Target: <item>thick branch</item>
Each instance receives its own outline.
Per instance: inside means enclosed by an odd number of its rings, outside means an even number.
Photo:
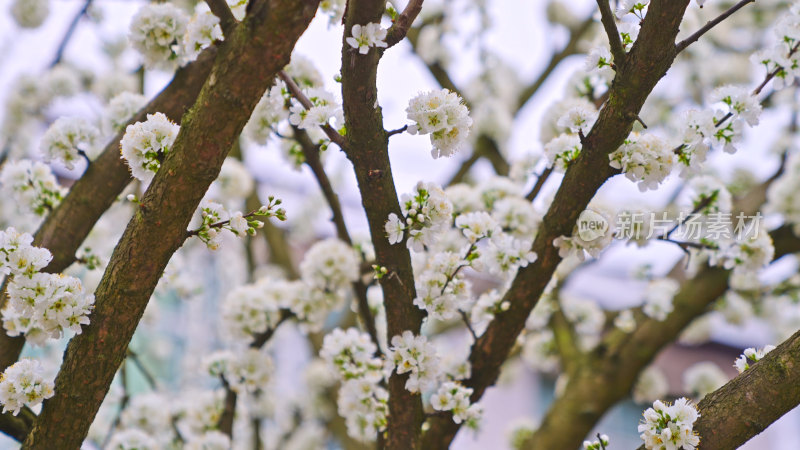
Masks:
[[[383,125],[382,109],[376,105],[377,93],[376,78],[381,52],[372,51],[362,56],[343,41],[342,58],[342,96],[347,133],[345,151],[353,164],[376,255],[377,264],[386,268],[392,273],[380,280],[384,295],[388,336],[400,335],[407,329],[418,335],[423,315],[412,303],[414,296],[414,279],[409,251],[402,245],[390,245],[383,227],[390,213],[401,215],[400,207],[388,155],[388,137]],[[388,389],[391,397],[386,444],[386,449],[419,450],[419,438],[423,416],[421,397],[405,390],[406,375],[400,376],[395,373],[389,378]],[[383,13],[385,2],[377,0],[349,0],[345,20],[344,38],[348,36],[353,25],[377,22]]]
[[[119,155],[119,143],[124,133],[123,129],[112,139],[101,154],[87,169],[81,178],[77,180],[59,206],[49,214],[34,236],[34,244],[49,249],[54,258],[43,271],[53,273],[61,272],[74,262],[76,253],[90,231],[102,215],[114,202],[131,180],[129,169]],[[213,47],[204,51],[197,60],[178,71],[171,83],[127,123],[147,120],[145,115],[160,112],[179,123],[183,112],[193,104],[211,70],[217,50]],[[11,338],[0,330],[0,371],[16,361],[25,342],[24,337]],[[0,307],[5,301],[4,292],[0,297]]]
[[[173,253],[182,245],[187,225],[210,184],[217,177],[222,163],[257,103],[280,69],[288,63],[295,42],[306,28],[317,9],[319,0],[277,0],[272,2],[264,20],[255,15],[239,25],[221,48],[208,81],[204,85],[196,103],[186,115],[175,143],[152,182],[117,246],[96,292],[96,305],[89,325],[69,343],[56,382],[55,396],[45,402],[40,416],[22,447],[26,449],[50,449],[55,441],[62,448],[79,448],[125,354],[126,349],[160,276]]]
[[[25,405],[20,411],[18,415],[15,416],[10,412],[0,414],[0,431],[19,442],[23,442],[30,431],[37,416],[32,410]]]
[[[472,377],[464,384],[474,389],[472,400],[478,402],[487,387],[494,383],[503,362],[507,357],[526,321],[561,259],[552,241],[559,236],[570,236],[579,215],[605,181],[617,172],[609,166],[608,155],[619,147],[630,133],[634,121],[646,99],[656,84],[665,74],[676,56],[674,43],[688,0],[663,0],[651,2],[638,39],[622,65],[618,65],[617,72],[609,97],[594,126],[587,136],[581,154],[569,169],[540,227],[532,248],[539,257],[534,263],[520,270],[504,298],[511,305],[509,309],[499,314],[472,348],[470,359],[472,366]],[[425,449],[446,449],[459,427],[447,415],[432,418],[423,443]]]

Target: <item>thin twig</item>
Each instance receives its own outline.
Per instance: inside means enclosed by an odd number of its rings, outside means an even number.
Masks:
[[[466,327],[472,336],[475,342],[479,339],[474,329],[471,324],[470,320],[466,313],[462,310],[458,309],[461,316]]]
[[[123,391],[123,395],[120,401],[120,405],[118,410],[106,436],[103,441],[101,448],[105,449],[110,441],[121,420],[122,413],[125,409],[128,403],[130,397],[129,396],[127,385],[127,366],[125,361],[123,361],[120,370],[120,378]]]
[[[543,187],[545,183],[553,171],[553,167],[548,167],[539,175],[535,184],[531,191],[526,195],[526,200],[532,201],[536,198]]]
[[[408,125],[406,125],[402,127],[401,128],[389,131],[387,131],[387,137],[390,137],[395,135],[400,134],[404,132],[408,129]]]
[[[676,44],[676,53],[679,53],[695,42],[706,33],[740,9],[749,3],[754,3],[756,0],[741,0],[740,2],[733,6],[716,18],[706,23],[707,24],[687,38]]]
[[[300,144],[305,160],[306,165],[310,168],[332,212],[332,221],[336,229],[338,238],[352,247],[353,243],[347,228],[340,201],[325,171],[320,158],[320,147],[314,144],[305,130],[294,127],[295,140]],[[377,331],[373,315],[369,307],[366,292],[368,287],[359,279],[352,284],[357,300],[359,314],[368,333],[379,350],[380,348]]]
[[[134,364],[146,380],[149,386],[154,390],[158,390],[158,384],[155,378],[143,364],[140,359],[137,353],[128,348],[127,352],[127,356]]]
[[[404,10],[397,18],[392,26],[388,31],[386,40],[388,49],[400,42],[407,34],[411,25],[421,11],[423,0],[410,0]]]
[[[283,80],[292,96],[296,98],[306,110],[312,109],[313,105],[294,81],[286,72],[282,70],[278,72],[278,76]],[[346,141],[344,137],[335,130],[330,125],[326,124],[321,126],[322,129],[332,142],[336,143],[340,148],[345,149],[346,145]]]
[[[238,23],[233,14],[229,6],[225,0],[205,0],[209,7],[212,13],[220,19],[220,26],[225,37],[230,36],[230,33],[236,25]]]
[[[601,15],[601,21],[609,40],[611,51],[616,67],[621,67],[625,60],[626,54],[620,38],[619,32],[617,28],[615,18],[613,13],[611,10],[609,0],[597,0]]]
[[[54,66],[61,62],[64,52],[81,19],[87,14],[89,8],[94,0],[86,0],[83,6],[74,17],[60,43],[53,61],[51,62],[50,67]]]

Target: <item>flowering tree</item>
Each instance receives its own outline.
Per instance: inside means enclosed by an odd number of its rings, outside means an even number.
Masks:
[[[556,397],[540,424],[514,429],[513,447],[545,449],[614,447],[614,436],[589,435],[610,408],[630,396],[644,407],[638,431],[647,449],[735,448],[800,404],[800,333],[797,274],[765,278],[774,261],[800,251],[800,217],[794,196],[800,164],[792,137],[797,127],[795,77],[800,71],[800,6],[781,1],[599,0],[583,18],[559,0],[547,3],[548,26],[569,36],[540,74],[524,84],[484,40],[493,16],[485,2],[334,0],[220,0],[143,3],[130,21],[128,40],[141,66],[134,76],[118,67],[124,48],[108,41],[106,55],[116,69],[110,76],[82,72],[66,60],[65,49],[84,16],[98,21],[95,2],[87,0],[67,31],[52,65],[43,74],[20,78],[7,95],[2,128],[0,271],[4,277],[0,342],[0,430],[29,448],[80,448],[84,442],[99,448],[322,448],[330,444],[348,448],[447,449],[461,428],[481,429],[482,397],[516,358],[538,371],[557,377]],[[773,325],[775,345],[747,349],[733,364],[741,375],[731,380],[715,364],[701,363],[685,371],[685,396],[675,396],[653,360],[669,343],[708,341],[711,315],[735,324],[756,317]],[[333,235],[302,232],[301,207],[258,188],[273,188],[243,156],[264,147],[281,155],[282,165],[308,167],[331,215]],[[674,267],[648,270],[638,279],[637,306],[605,308],[573,288],[610,253],[629,244],[648,262],[667,261]],[[440,86],[407,99],[407,125],[387,131],[378,92],[380,59],[408,45]],[[390,140],[401,134],[422,135],[433,159],[467,153],[449,184],[423,180],[399,196],[389,156]],[[312,20],[327,21],[341,43],[341,67],[336,80],[325,80],[310,60],[292,52]],[[202,298],[212,299],[213,312],[201,311],[202,332],[180,335],[185,348],[168,348],[157,340],[153,308],[172,298],[173,319],[196,313]],[[347,156],[357,185],[369,235],[353,234],[327,160],[337,151]],[[541,122],[540,145],[516,155],[509,151],[513,123],[532,99],[552,102]],[[20,28],[43,25],[51,6],[47,0],[14,0],[9,11]],[[472,83],[457,82],[452,41],[478,46],[479,74]],[[647,206],[606,198],[619,180],[641,192],[675,191]],[[577,54],[587,62],[567,81],[563,96],[543,98],[543,88]],[[770,175],[719,170],[736,152],[750,162],[771,158],[776,168]],[[90,102],[103,106],[99,117],[53,113],[61,101]],[[147,73],[174,73],[170,82],[150,100],[140,90]],[[752,140],[767,113],[781,138],[769,144]],[[282,354],[307,342],[312,354],[287,372]],[[188,361],[164,376],[153,375],[147,361],[160,359]],[[303,392],[293,397],[280,387],[282,373]],[[472,169],[484,159],[495,173],[488,177]],[[466,31],[465,18],[478,19],[476,30]],[[68,341],[62,360],[51,350]],[[131,382],[134,369],[146,388]],[[757,154],[766,144],[778,151]]]

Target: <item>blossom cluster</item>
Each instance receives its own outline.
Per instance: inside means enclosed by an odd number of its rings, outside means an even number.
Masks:
[[[774,345],[768,345],[760,349],[750,348],[745,349],[742,355],[737,358],[734,365],[738,372],[742,373],[749,368],[751,363],[758,362],[768,353],[776,348]]]
[[[84,293],[83,287],[79,279],[59,274],[39,273],[51,260],[53,255],[46,249],[32,246],[33,237],[27,233],[19,233],[13,228],[0,231],[0,274],[11,275],[8,287],[8,302],[2,312],[3,327],[10,336],[18,336],[24,334],[29,342],[41,346],[49,338],[60,338],[65,330],[70,329],[79,335],[81,332],[81,325],[90,323],[88,317],[92,309],[94,301],[94,295]]]
[[[318,242],[308,250],[300,266],[301,280],[289,281],[272,276],[265,277],[252,284],[240,286],[232,290],[225,298],[221,306],[223,321],[226,329],[234,339],[247,339],[274,329],[286,312],[290,312],[303,326],[312,331],[321,329],[329,312],[342,304],[349,294],[350,285],[358,278],[359,256],[350,246],[336,239],[329,239]]]
[[[435,346],[427,341],[426,336],[415,336],[412,332],[407,330],[401,335],[392,337],[390,350],[387,357],[393,365],[393,369],[400,375],[409,373],[405,386],[409,392],[417,393],[434,385],[439,375],[438,370],[439,360]]]
[[[129,39],[133,47],[142,55],[146,67],[150,68],[170,71],[196,59],[202,50],[210,46],[215,42],[224,40],[219,18],[204,5],[198,6],[191,17],[180,8],[170,3],[163,4],[149,4],[142,7],[132,19],[129,31]],[[229,0],[228,2],[235,17],[243,18],[247,0]]]
[[[339,377],[346,380],[363,378],[373,381],[378,381],[383,378],[383,363],[381,359],[376,357],[377,347],[366,333],[359,332],[355,327],[344,330],[337,328],[325,336],[320,354],[321,358],[327,362],[338,371]]]
[[[147,114],[147,120],[143,122],[138,122],[127,126],[125,133],[120,143],[121,157],[127,162],[133,177],[146,183],[150,182],[171,149],[180,129],[179,125],[172,122],[163,113]]]
[[[657,189],[659,185],[671,172],[676,162],[676,157],[673,150],[666,141],[653,134],[646,134],[640,135],[634,132],[619,149],[609,155],[611,166],[624,172],[627,178],[638,183],[638,187],[642,191]]]
[[[199,215],[199,226],[189,234],[197,236],[211,250],[216,250],[220,248],[223,236],[222,231],[227,230],[237,236],[242,237],[255,234],[256,230],[263,227],[263,221],[253,218],[257,216],[265,218],[274,217],[282,221],[286,219],[285,210],[279,206],[283,201],[270,196],[266,205],[262,205],[259,209],[245,215],[240,211],[229,211],[222,204],[206,199],[202,201],[198,209]]]
[[[50,338],[59,339],[68,328],[77,334],[81,334],[81,326],[89,323],[88,317],[92,310],[95,296],[84,292],[80,279],[60,274],[36,273],[30,276],[15,276],[8,287],[9,303],[2,313],[3,325],[10,337],[24,334],[29,342],[41,346]]]
[[[87,158],[100,133],[98,129],[83,118],[61,117],[55,121],[45,133],[41,142],[41,148],[46,161],[58,161],[62,163],[69,169],[74,168],[75,161],[83,155]]]
[[[438,390],[431,396],[431,404],[435,411],[448,411],[452,412],[454,422],[458,424],[464,422],[469,428],[475,428],[482,413],[481,405],[475,404],[471,404],[470,399],[473,389],[467,388],[456,382],[446,381],[439,386]]]
[[[390,214],[385,225],[390,244],[397,244],[403,240],[405,231],[408,231],[407,246],[417,252],[422,252],[426,246],[432,245],[438,234],[451,226],[453,206],[441,188],[436,184],[419,182],[412,194],[404,194],[401,198],[401,208],[403,216],[403,221],[394,213]]]
[[[256,392],[263,389],[271,379],[274,372],[274,365],[271,356],[261,349],[248,348],[240,351],[232,351],[224,350],[216,352],[208,356],[205,361],[209,373],[214,376],[221,377],[236,392]]]
[[[331,93],[321,88],[311,88],[304,90],[304,94],[309,100],[312,106],[308,109],[296,102],[290,109],[289,122],[293,125],[301,129],[311,129],[322,126],[329,125],[332,118],[337,126],[344,125],[343,112],[340,105]]]
[[[664,450],[677,449],[692,450],[696,449],[700,441],[699,437],[693,429],[694,423],[699,416],[696,406],[692,404],[685,398],[680,398],[671,405],[656,400],[651,408],[647,409],[643,414],[644,418],[642,423],[637,427],[646,449],[651,450]]]
[[[42,216],[51,211],[60,204],[66,190],[59,185],[52,171],[49,166],[40,162],[23,159],[24,160],[6,162],[0,172],[0,184],[5,192],[24,210]]]
[[[377,348],[368,335],[353,328],[345,330],[337,328],[325,337],[320,355],[336,372],[338,378],[344,382],[339,393],[339,414],[345,418],[349,434],[363,441],[373,441],[376,437],[376,433],[385,430],[388,416],[388,391],[379,384],[384,378],[383,368],[384,364],[381,358],[376,357]]]
[[[35,406],[54,395],[54,384],[52,380],[46,378],[41,364],[38,360],[22,359],[6,368],[0,377],[0,402],[3,406],[3,414],[10,411],[15,417],[24,406]]]
[[[433,146],[431,153],[434,158],[453,155],[466,142],[472,123],[468,109],[458,95],[446,89],[442,89],[420,94],[410,100],[409,105],[406,109],[407,118],[414,123],[407,128],[411,134],[430,134],[430,139]]]

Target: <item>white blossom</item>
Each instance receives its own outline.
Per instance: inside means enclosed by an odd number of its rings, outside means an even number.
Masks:
[[[20,27],[27,28],[37,28],[43,23],[49,14],[50,8],[50,0],[15,0],[10,8],[12,17]]]
[[[183,51],[182,55],[185,61],[191,61],[195,60],[202,50],[217,41],[223,40],[223,36],[222,31],[219,25],[219,18],[209,11],[197,13],[193,16],[186,27],[186,31],[182,39]]]
[[[382,28],[379,23],[369,23],[365,25],[354,24],[351,29],[351,36],[346,38],[346,43],[353,48],[358,50],[360,54],[367,54],[371,47],[379,47],[386,48],[387,44],[385,40],[387,35],[387,30]]]
[[[148,434],[141,430],[136,428],[126,428],[126,429],[115,432],[110,440],[107,448],[110,450],[158,450],[160,447],[157,441]]]
[[[387,357],[393,364],[398,375],[409,373],[405,386],[406,390],[412,393],[418,393],[434,384],[439,375],[438,371],[439,359],[436,352],[436,348],[423,336],[415,336],[412,332],[407,330],[402,335],[392,337],[391,344]]]
[[[552,168],[556,172],[565,172],[570,165],[578,156],[582,147],[578,136],[570,134],[562,134],[547,143],[544,148],[545,155],[548,161],[548,167]]]
[[[304,90],[305,96],[311,101],[312,107],[308,110],[298,103],[293,105],[290,109],[289,122],[301,129],[309,129],[330,124],[332,118],[338,126],[344,123],[343,114],[341,107],[333,95],[324,89],[320,88],[311,88]]]
[[[636,322],[632,310],[628,309],[622,311],[615,317],[613,322],[614,326],[623,332],[630,333],[635,330]]]
[[[453,421],[458,424],[465,422],[470,426],[470,422],[477,422],[480,416],[481,410],[472,407],[477,405],[471,405],[470,399],[473,389],[467,388],[456,382],[448,381],[441,384],[438,389],[431,397],[431,405],[435,411],[450,411],[453,415]],[[471,426],[474,428],[477,423]]]
[[[3,311],[3,325],[10,336],[25,334],[28,341],[36,345],[41,345],[49,338],[60,338],[67,329],[79,334],[81,333],[81,326],[90,323],[89,318],[94,302],[94,295],[84,293],[81,281],[77,278],[56,274],[36,273],[30,276],[15,276],[8,285],[9,304]]]
[[[656,366],[651,365],[641,371],[633,388],[632,395],[634,402],[642,404],[653,402],[667,395],[669,391],[669,386],[667,378],[663,371]]]
[[[48,265],[52,259],[52,255],[47,249],[32,246],[33,236],[28,233],[19,233],[14,227],[10,227],[0,232],[0,274],[30,277]]]
[[[611,167],[622,170],[631,181],[637,182],[640,191],[653,190],[657,189],[660,184],[671,172],[676,162],[676,157],[672,148],[664,140],[653,134],[643,134],[633,133],[617,150],[609,155]]]
[[[147,120],[128,125],[120,144],[122,158],[126,160],[133,177],[146,183],[150,182],[160,167],[163,160],[171,149],[181,127],[171,122],[163,113],[147,114]]]
[[[680,284],[675,280],[668,278],[664,278],[651,281],[648,286],[645,293],[643,311],[647,316],[659,321],[664,321],[673,310],[673,299],[680,288]]]
[[[250,118],[245,127],[245,134],[256,143],[261,144],[265,144],[279,122],[288,119],[289,115],[289,109],[287,106],[287,93],[285,85],[282,81],[278,80],[270,89],[266,91],[256,106]]]
[[[437,184],[419,182],[416,186],[414,192],[410,194],[403,194],[400,200],[402,212],[406,223],[406,229],[409,233],[406,243],[409,248],[417,252],[422,252],[426,246],[430,246],[435,240],[438,234],[451,227],[453,206],[441,188]]]
[[[740,374],[741,373],[750,368],[750,364],[757,362],[763,358],[768,353],[775,349],[776,347],[772,345],[768,345],[760,349],[748,348],[744,350],[742,355],[737,358],[734,364],[734,366]]]
[[[222,322],[234,338],[247,339],[255,335],[263,333],[276,327],[280,319],[280,309],[283,305],[279,296],[283,282],[275,279],[273,282],[261,284],[253,284],[240,286],[230,291],[225,297],[221,305]]]
[[[106,108],[106,116],[111,129],[114,131],[121,130],[147,102],[146,97],[140,94],[129,92],[122,92],[110,100]]]
[[[700,399],[719,388],[729,381],[728,377],[715,363],[708,361],[703,361],[690,366],[683,374],[683,382],[685,391],[689,392],[695,395]]]
[[[646,410],[643,414],[643,422],[637,427],[646,449],[663,450],[670,450],[683,448],[685,450],[695,450],[699,444],[700,438],[692,428],[699,415],[696,406],[692,404],[685,398],[679,398],[673,405],[665,404],[658,400],[653,403],[653,407]]]
[[[79,159],[81,153],[86,154],[90,153],[99,135],[99,130],[84,119],[73,117],[63,117],[56,120],[48,129],[43,136],[40,147],[46,161],[60,161],[69,169],[73,169],[75,161]]]
[[[557,121],[557,126],[561,128],[566,129],[574,133],[580,133],[587,134],[593,125],[597,118],[598,114],[596,110],[590,109],[583,106],[575,106],[566,111]]]
[[[347,427],[348,435],[362,441],[367,442],[375,440],[377,433],[386,430],[388,411],[388,391],[376,383],[363,378],[344,381],[339,391],[338,404],[338,413],[344,417]]]
[[[199,436],[195,435],[191,436],[183,448],[186,450],[229,450],[231,447],[231,439],[225,434],[216,430],[211,430]]]
[[[420,94],[410,100],[409,105],[406,109],[408,119],[414,123],[407,128],[411,134],[430,134],[430,138],[433,148],[431,153],[434,158],[445,156],[449,157],[465,144],[473,121],[470,117],[468,108],[463,104],[463,100],[456,94],[446,89],[442,89]]]
[[[145,65],[149,68],[168,70],[174,69],[179,60],[181,51],[180,44],[187,27],[188,17],[182,10],[171,3],[152,3],[144,6],[133,16],[129,31],[129,38],[133,47],[143,56]]]
[[[348,288],[350,284],[358,279],[360,259],[355,250],[340,240],[334,238],[330,238],[315,243],[306,253],[300,265],[301,278],[312,287],[328,291],[337,291]]]
[[[58,206],[66,193],[66,189],[59,185],[50,167],[40,162],[22,159],[24,160],[6,162],[0,172],[0,182],[6,195],[14,199],[15,203],[24,211],[29,211],[39,216],[43,216]]]
[[[320,357],[337,371],[340,379],[344,380],[364,378],[373,382],[379,382],[383,377],[382,371],[383,363],[380,358],[375,357],[377,347],[371,340],[368,334],[360,332],[354,328],[344,330],[337,328],[324,337]]]
[[[24,405],[31,407],[38,405],[44,400],[54,396],[54,384],[52,380],[46,378],[41,363],[37,360],[24,358],[6,368],[0,377],[0,402],[3,406],[3,413],[10,412],[16,416]]]

